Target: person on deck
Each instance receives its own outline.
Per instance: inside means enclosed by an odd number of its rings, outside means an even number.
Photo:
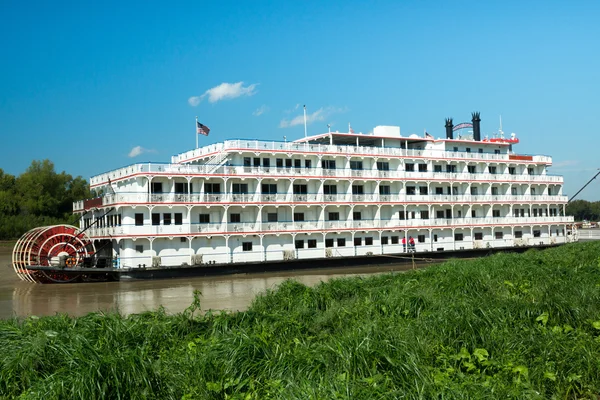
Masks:
[[[406,252],[406,238],[405,236],[403,237],[402,238],[403,252]]]
[[[415,242],[413,237],[411,236],[410,235],[409,240],[410,251],[415,252]]]

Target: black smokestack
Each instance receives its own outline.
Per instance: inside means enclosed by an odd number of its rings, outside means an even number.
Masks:
[[[478,112],[473,112],[472,115],[473,133],[473,137],[475,141],[481,141],[480,124],[481,119],[480,118],[480,113]]]
[[[447,139],[453,139],[453,122],[452,118],[446,118],[445,123],[446,133]]]

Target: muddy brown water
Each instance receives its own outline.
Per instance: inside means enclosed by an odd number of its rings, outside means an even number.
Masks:
[[[95,283],[60,284],[34,284],[21,281],[15,273],[11,265],[11,248],[0,247],[0,314],[0,318],[54,315],[58,313],[66,313],[72,316],[80,316],[91,312],[116,310],[126,315],[157,309],[162,305],[168,313],[180,313],[192,303],[195,289],[202,292],[201,301],[202,310],[220,310],[241,311],[247,309],[256,296],[288,279],[293,279],[310,286],[338,277],[376,274],[393,271],[403,271],[413,267],[407,264],[343,268],[323,268],[304,270],[189,278],[180,279]]]

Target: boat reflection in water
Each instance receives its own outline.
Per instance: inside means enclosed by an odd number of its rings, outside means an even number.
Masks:
[[[117,310],[125,315],[155,310],[163,306],[168,313],[182,312],[193,302],[195,289],[202,293],[201,300],[202,311],[213,310],[246,310],[257,295],[275,287],[287,279],[292,279],[309,286],[337,277],[363,275],[393,271],[405,270],[412,267],[407,265],[367,266],[366,267],[325,269],[254,274],[167,280],[71,284],[55,285],[32,285],[25,282],[16,281],[13,288],[12,307],[4,307],[0,312],[0,318],[7,318],[15,315],[20,317],[34,315],[40,316],[66,313],[72,316],[80,316],[92,312]]]

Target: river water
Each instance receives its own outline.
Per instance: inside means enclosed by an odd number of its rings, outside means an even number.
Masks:
[[[14,272],[11,263],[11,249],[0,247],[0,319],[5,319],[13,316],[24,317],[33,315],[42,316],[66,313],[72,316],[80,316],[92,312],[117,310],[125,315],[153,310],[163,306],[168,313],[183,312],[193,301],[193,294],[196,289],[202,292],[201,301],[202,310],[245,310],[251,303],[255,296],[277,286],[286,279],[294,279],[304,284],[311,286],[336,277],[362,275],[405,270],[412,267],[405,265],[394,265],[342,268],[325,268],[306,270],[232,275],[178,279],[97,283],[55,284],[34,284],[21,281]]]

